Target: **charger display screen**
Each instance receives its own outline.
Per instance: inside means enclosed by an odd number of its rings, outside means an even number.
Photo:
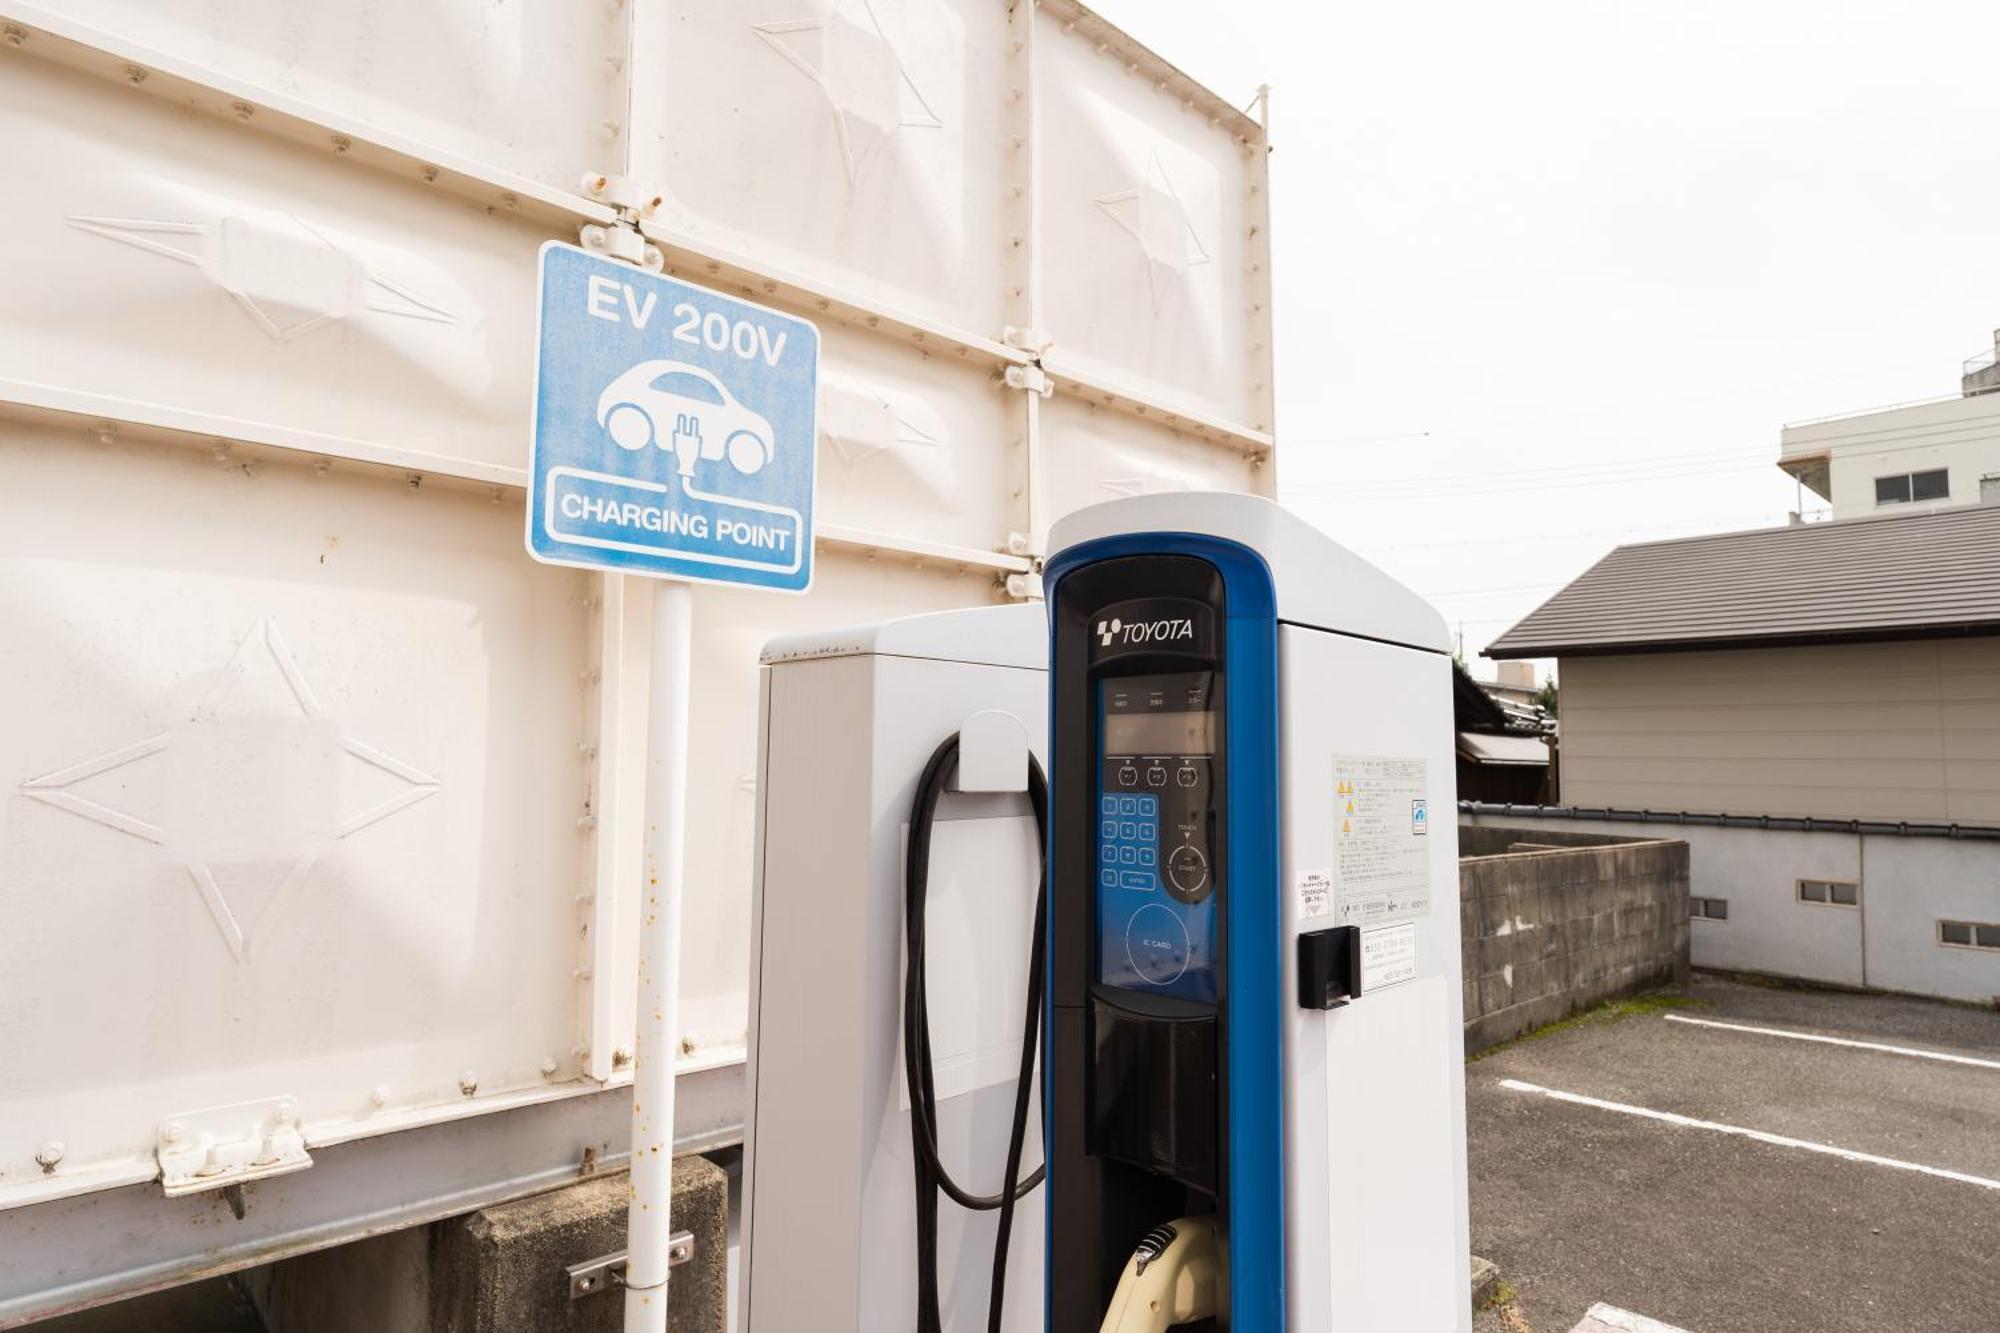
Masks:
[[[1098,774],[1097,788],[1098,980],[1106,984],[1210,1003],[1217,999],[1215,897],[1218,884],[1214,767],[1219,729],[1215,704],[1216,672],[1198,671],[1100,678],[1097,688]]]

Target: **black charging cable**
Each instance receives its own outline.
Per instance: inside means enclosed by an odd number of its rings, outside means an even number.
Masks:
[[[936,1127],[938,1118],[928,1014],[925,939],[931,835],[938,802],[957,767],[960,743],[956,732],[936,748],[919,779],[913,803],[906,856],[903,1033],[905,1078],[910,1091],[918,1252],[917,1333],[943,1333],[939,1301],[937,1244],[938,1194],[940,1190],[964,1209],[998,1212],[988,1311],[988,1333],[1001,1333],[1006,1267],[1015,1205],[1044,1181],[1045,1164],[1017,1183],[1027,1126],[1041,1029],[1047,884],[1046,848],[1047,788],[1045,773],[1033,755],[1029,754],[1029,794],[1036,824],[1040,869],[1034,914],[1021,1058],[1001,1192],[993,1195],[970,1194],[953,1179],[939,1158]]]

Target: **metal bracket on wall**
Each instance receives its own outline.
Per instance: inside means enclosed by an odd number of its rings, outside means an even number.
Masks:
[[[641,219],[651,217],[663,203],[663,197],[659,192],[646,190],[627,178],[608,173],[585,172],[581,181],[583,190],[593,201],[609,205],[617,210],[618,222],[608,225],[586,223],[580,227],[580,241],[585,249],[656,272],[665,267],[664,253],[641,234],[639,227]]]
[[[576,1301],[616,1286],[623,1286],[628,1256],[623,1250],[568,1266],[566,1271],[570,1301]],[[695,1249],[695,1239],[690,1231],[675,1231],[669,1238],[668,1259],[670,1268],[679,1267],[692,1259]]]
[[[1037,394],[1047,399],[1054,391],[1054,382],[1038,365],[1010,365],[1003,369],[1004,381],[1009,387]]]

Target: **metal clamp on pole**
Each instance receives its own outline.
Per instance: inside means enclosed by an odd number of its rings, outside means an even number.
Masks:
[[[575,1301],[594,1295],[613,1286],[625,1286],[627,1259],[626,1251],[619,1251],[568,1266],[566,1270],[570,1300]],[[696,1242],[691,1232],[679,1231],[670,1236],[668,1244],[668,1267],[679,1267],[693,1258]]]

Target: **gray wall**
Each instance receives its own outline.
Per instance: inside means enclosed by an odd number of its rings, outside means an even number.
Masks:
[[[1976,639],[1562,658],[1562,718],[1560,798],[1564,805],[2000,825],[2000,637]]]
[[[1684,978],[1689,964],[1688,848],[1679,841],[1618,840],[1575,830],[1548,831],[1461,826],[1461,848],[1480,853],[1460,859],[1466,1050],[1473,1052],[1598,1002]],[[1596,842],[1546,851],[1505,852],[1504,848],[1525,841]]]
[[[1939,919],[2000,923],[2000,841],[1851,833],[1786,831],[1544,817],[1513,813],[1463,815],[1460,839],[1481,837],[1481,827],[1505,826],[1508,837],[1553,840],[1594,831],[1621,837],[1673,836],[1689,845],[1691,893],[1729,901],[1729,920],[1690,920],[1691,960],[1696,967],[1758,972],[1807,980],[1982,1002],[2000,997],[2000,952],[1948,948],[1937,941]],[[1859,908],[1799,902],[1795,882],[1802,878],[1854,881],[1862,887]]]

